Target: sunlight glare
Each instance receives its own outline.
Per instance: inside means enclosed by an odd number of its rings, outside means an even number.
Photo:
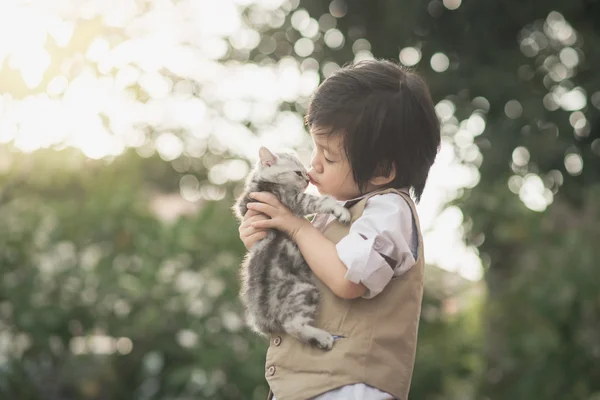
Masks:
[[[72,36],[74,32],[75,24],[70,21],[66,21],[58,19],[54,19],[49,22],[48,27],[48,34],[53,38],[55,42],[59,47],[64,48],[70,43]]]
[[[22,77],[26,85],[31,89],[38,87],[42,81],[44,73],[50,64],[50,55],[46,50],[42,49],[37,50],[23,51],[15,54],[11,59],[11,67],[15,69],[19,69]]]
[[[405,47],[400,51],[399,56],[401,63],[407,66],[414,66],[419,62],[421,58],[421,54],[420,50],[414,47]]]
[[[325,33],[324,39],[327,46],[333,49],[337,49],[341,48],[344,44],[345,38],[344,40],[344,36],[340,30],[334,28],[329,30]]]
[[[573,176],[576,176],[581,174],[583,167],[583,159],[580,154],[575,153],[571,153],[566,156],[564,161],[565,167],[568,173]]]
[[[537,174],[527,174],[523,179],[522,185],[519,190],[519,197],[526,206],[533,211],[542,212],[553,202],[553,194],[549,189],[545,188],[542,180]]]
[[[100,37],[94,40],[89,47],[86,56],[90,61],[98,62],[107,55],[110,49],[109,43],[104,38]]]
[[[160,134],[156,141],[156,148],[161,158],[167,161],[171,161],[179,157],[182,153],[184,148],[183,143],[180,138],[169,132]]]
[[[293,13],[290,20],[292,27],[298,31],[302,31],[308,27],[310,23],[310,16],[308,12],[304,9],[299,9]]]
[[[449,65],[449,58],[443,53],[439,52],[434,54],[431,58],[430,62],[431,68],[435,71],[440,73],[445,71],[448,69]]]
[[[469,118],[467,122],[467,128],[474,136],[478,136],[484,132],[486,125],[486,123],[483,117],[478,113],[473,113]]]
[[[296,103],[301,110],[320,82],[319,70],[326,78],[341,67],[330,59],[321,64],[310,58],[322,33],[327,47],[340,50],[348,39],[356,61],[373,58],[371,45],[365,38],[347,37],[336,26],[347,11],[346,2],[330,1],[329,12],[312,18],[306,10],[298,9],[299,1],[266,0],[178,1],[147,0],[148,8],[132,0],[63,0],[59,2],[31,2],[21,6],[0,0],[0,64],[17,69],[32,94],[15,100],[5,94],[0,100],[0,143],[11,142],[20,151],[33,151],[39,148],[65,145],[78,147],[87,157],[96,159],[121,153],[128,147],[134,147],[143,158],[156,154],[171,163],[183,154],[202,159],[208,147],[253,161],[261,144],[277,148],[310,148],[310,141],[300,115],[280,108],[282,102]],[[484,131],[486,122],[481,111],[458,123],[453,101],[443,99],[435,107],[447,135],[431,172],[426,191],[419,206],[427,242],[435,243],[426,247],[432,262],[472,280],[480,277],[483,269],[474,249],[466,246],[460,236],[462,216],[457,208],[440,215],[444,203],[455,198],[464,187],[473,187],[480,179],[475,163],[482,158],[472,139]],[[193,202],[203,199],[222,200],[227,192],[217,183],[241,179],[248,171],[248,163],[238,160],[210,166],[210,182],[201,182],[187,174],[180,183],[178,198]],[[295,56],[270,57],[277,52],[277,39],[261,38],[251,19],[261,20],[266,29],[276,29],[283,24],[289,12],[293,25],[304,38],[296,37]],[[582,109],[577,93],[564,97],[570,90],[563,87],[552,93],[562,107]],[[406,47],[399,51],[400,62],[408,66],[418,65],[422,56],[419,47]],[[554,15],[547,22],[549,28],[567,42],[572,39],[568,26]],[[434,70],[441,72],[451,67],[447,55],[438,52],[430,61]],[[112,346],[122,355],[130,352],[133,344],[129,338],[114,338]],[[243,52],[249,50],[265,55],[266,63],[244,62]],[[564,49],[559,60],[567,67],[579,62],[574,51]],[[264,16],[250,14],[248,22],[239,7],[251,4]],[[485,114],[490,107],[486,99],[480,98],[472,103]],[[77,339],[71,346],[80,353],[90,351]],[[443,3],[451,10],[461,4],[460,0],[448,0]],[[84,33],[91,23],[96,25],[88,38]],[[242,52],[238,60],[229,59],[233,51]],[[454,148],[453,137],[461,145]],[[578,128],[583,128],[582,122],[574,122]],[[600,104],[594,96],[591,104]]]
[[[69,83],[67,78],[63,75],[57,75],[48,83],[46,91],[47,91],[48,95],[52,97],[56,97],[62,94],[66,89]]]
[[[579,110],[585,107],[587,103],[586,93],[582,88],[577,87],[572,90],[565,93],[560,97],[560,105],[563,110],[570,111],[574,111]]]

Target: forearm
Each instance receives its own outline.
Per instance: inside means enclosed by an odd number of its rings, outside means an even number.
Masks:
[[[277,229],[289,235],[297,244],[302,254],[315,275],[338,296],[347,299],[359,297],[366,292],[366,287],[360,283],[356,284],[345,278],[347,269],[338,256],[336,246],[305,219],[293,215],[272,193],[250,193],[250,197],[262,203],[251,202],[247,204],[248,209],[266,214],[270,219],[254,222],[250,225],[254,229]],[[340,217],[344,217],[349,221],[349,213],[339,213]]]
[[[335,244],[325,237],[319,230],[309,224],[300,228],[294,238],[304,258],[315,275],[339,297],[350,299],[358,297],[364,293],[366,289],[362,284],[356,284],[344,278],[348,269],[339,258]]]

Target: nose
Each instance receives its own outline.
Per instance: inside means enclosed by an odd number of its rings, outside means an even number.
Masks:
[[[321,164],[321,163],[318,162],[316,155],[316,151],[314,152],[313,152],[310,163],[311,168],[317,172],[319,174],[323,172],[323,168]]]

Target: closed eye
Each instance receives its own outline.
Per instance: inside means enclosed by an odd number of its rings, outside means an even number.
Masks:
[[[303,175],[301,171],[295,171],[295,172],[298,176],[303,177]]]

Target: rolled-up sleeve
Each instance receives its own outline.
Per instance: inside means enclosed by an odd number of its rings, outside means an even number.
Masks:
[[[345,278],[357,284],[361,283],[368,289],[362,298],[372,298],[381,292],[393,277],[407,271],[414,264],[415,259],[410,249],[410,242],[412,235],[412,214],[404,199],[394,194],[387,194],[373,197],[368,201],[362,216],[356,220],[350,229],[349,234],[337,243],[336,248],[338,255],[347,268]]]

